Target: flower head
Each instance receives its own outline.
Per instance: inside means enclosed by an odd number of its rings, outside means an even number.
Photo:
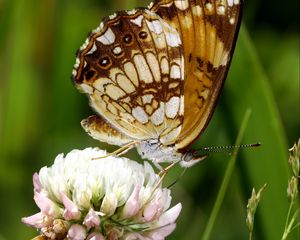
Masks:
[[[297,144],[295,143],[292,148],[289,149],[289,163],[290,163],[293,175],[289,181],[288,183],[287,194],[290,201],[295,201],[298,195],[298,185],[299,179],[300,159],[300,139],[299,139]]]
[[[298,179],[294,176],[292,176],[288,183],[287,194],[290,201],[294,201],[297,198],[298,194]]]
[[[300,160],[300,140],[299,138],[298,143],[295,143],[292,148],[289,149],[290,154],[289,158],[289,162],[292,168],[293,174],[296,178],[299,178]]]
[[[49,239],[91,240],[118,239],[143,239],[152,240],[163,239],[173,232],[176,226],[175,222],[181,210],[181,203],[169,209],[171,201],[170,190],[157,185],[159,178],[147,161],[143,165],[125,158],[108,157],[98,160],[93,160],[93,158],[105,156],[107,152],[96,148],[88,148],[84,150],[73,150],[64,157],[62,154],[57,156],[54,163],[51,167],[43,167],[38,174],[34,174],[33,178],[34,186],[34,199],[41,212],[21,220],[25,223],[40,230],[41,234]]]
[[[253,230],[254,223],[254,219],[255,213],[262,196],[263,191],[264,192],[267,185],[265,183],[262,188],[261,187],[257,193],[253,187],[251,196],[248,200],[247,208],[247,212],[246,223],[250,232],[254,231]]]

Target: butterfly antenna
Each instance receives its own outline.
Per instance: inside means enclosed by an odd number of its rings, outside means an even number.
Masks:
[[[214,153],[223,152],[227,152],[234,149],[245,148],[252,148],[261,146],[261,144],[259,141],[258,143],[246,144],[237,145],[225,146],[219,146],[205,147],[198,150],[198,151]],[[231,151],[230,154],[232,154]]]

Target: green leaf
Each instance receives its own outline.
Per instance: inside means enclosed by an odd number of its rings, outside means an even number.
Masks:
[[[245,133],[244,142],[249,143],[259,141],[263,145],[258,149],[253,149],[244,150],[241,159],[239,159],[239,169],[242,191],[250,193],[250,188],[260,186],[266,182],[268,185],[268,189],[259,207],[256,222],[256,227],[259,231],[259,239],[277,239],[281,236],[284,225],[286,214],[288,210],[288,204],[286,196],[286,188],[289,175],[288,164],[288,148],[286,139],[270,85],[261,65],[255,49],[245,28],[243,26],[239,35],[238,48],[235,53],[229,77],[226,84],[223,104],[225,111],[223,111],[223,118],[226,122],[228,127],[235,128],[241,122],[245,109],[249,108],[253,111],[247,129]]]
[[[214,206],[211,213],[202,239],[206,240],[210,239],[211,233],[213,229],[216,219],[219,213],[220,208],[223,202],[225,194],[227,190],[233,171],[234,170],[237,156],[238,149],[235,149],[230,159],[225,172],[221,186],[215,201]],[[251,115],[251,111],[248,109],[245,114],[244,118],[242,122],[242,126],[240,128],[237,139],[236,138],[235,144],[236,146],[240,145],[244,135],[245,130],[247,127],[248,122],[249,118]]]

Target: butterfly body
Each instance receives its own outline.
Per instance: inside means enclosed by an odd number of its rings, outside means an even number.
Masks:
[[[166,146],[161,144],[158,139],[147,139],[149,140],[144,140],[140,142],[137,146],[137,149],[142,158],[146,159],[150,159],[154,162],[156,163],[167,162],[178,162],[182,160],[183,154],[174,150],[174,146]]]
[[[154,138],[144,140],[132,139],[128,138],[128,136],[120,134],[117,130],[115,130],[107,123],[97,116],[93,115],[88,118],[83,120],[82,123],[83,128],[94,138],[103,142],[106,142],[110,144],[116,145],[116,142],[120,143],[120,146],[129,144],[134,141],[134,143],[131,147],[135,146],[138,152],[143,159],[149,159],[159,168],[159,163],[170,162],[179,162],[181,166],[188,167],[190,163],[192,165],[201,160],[205,158],[205,155],[195,156],[194,152],[193,150],[185,151],[184,153],[176,149],[174,144],[168,145],[164,145],[160,140],[158,135]],[[129,148],[124,150],[127,151]]]
[[[240,19],[241,3],[237,0],[155,0],[148,8],[123,11],[106,18],[97,29],[92,32],[83,46],[79,50],[73,72],[73,81],[80,90],[88,95],[92,106],[98,115],[92,116],[82,122],[84,129],[95,139],[119,146],[136,146],[141,156],[156,163],[167,162],[181,162],[183,166],[189,166],[204,158],[204,156],[197,156],[189,147],[204,130],[212,115],[227,73],[233,51]]]

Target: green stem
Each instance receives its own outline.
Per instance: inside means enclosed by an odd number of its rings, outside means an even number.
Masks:
[[[299,209],[297,209],[294,214],[289,223],[287,227],[286,225],[282,238],[282,240],[288,239],[287,238],[288,236],[291,232],[293,230],[298,226],[299,226],[299,223],[297,223],[294,227],[293,225],[296,220],[297,216],[299,212]],[[291,207],[290,208],[288,214],[287,220],[289,219],[290,211]],[[291,201],[290,207],[291,205],[292,207],[293,202]]]
[[[291,232],[297,228],[300,227],[300,222],[296,224],[291,230]]]
[[[290,214],[292,209],[293,203],[293,201],[290,202],[290,203],[288,212],[285,225],[284,232],[282,238],[282,240],[286,239],[287,235],[287,229],[289,224]]]
[[[236,149],[233,154],[229,161],[223,180],[214,205],[209,219],[205,230],[203,235],[202,240],[207,240],[209,239],[215,222],[225,195],[235,164],[236,160],[237,152],[238,149]],[[243,136],[250,116],[251,114],[251,110],[247,109],[241,126],[236,140],[235,145],[240,145]]]
[[[253,231],[250,231],[249,234],[249,240],[252,240]]]

